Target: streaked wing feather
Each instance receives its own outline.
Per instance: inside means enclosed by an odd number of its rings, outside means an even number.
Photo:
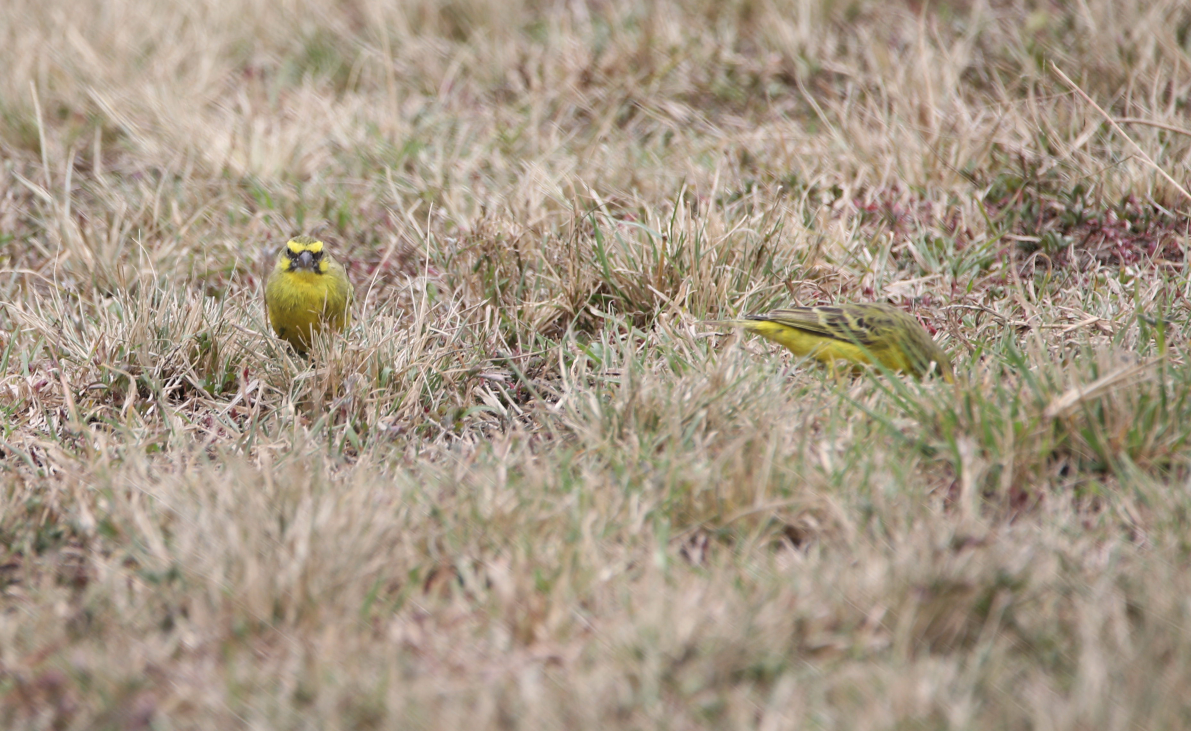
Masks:
[[[854,318],[843,307],[822,307],[794,308],[776,310],[760,316],[753,316],[749,319],[767,320],[816,335],[848,343],[869,346],[874,344],[868,329],[854,327]]]

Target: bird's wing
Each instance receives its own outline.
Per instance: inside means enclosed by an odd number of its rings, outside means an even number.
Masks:
[[[776,310],[763,315],[749,316],[754,320],[765,320],[820,336],[862,346],[871,346],[874,341],[864,312],[852,312],[842,307],[823,306],[819,307],[793,308]]]

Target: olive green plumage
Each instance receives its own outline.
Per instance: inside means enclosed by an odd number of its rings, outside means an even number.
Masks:
[[[830,365],[839,360],[863,364],[877,362],[890,370],[909,373],[920,378],[932,372],[939,373],[949,382],[953,380],[950,358],[932,339],[914,317],[889,305],[878,303],[852,303],[833,306],[805,307],[782,309],[728,322],[780,344],[802,357],[813,357]]]

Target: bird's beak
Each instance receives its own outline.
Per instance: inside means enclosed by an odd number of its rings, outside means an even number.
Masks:
[[[294,261],[295,267],[312,270],[314,265],[312,252],[308,251],[302,251]]]

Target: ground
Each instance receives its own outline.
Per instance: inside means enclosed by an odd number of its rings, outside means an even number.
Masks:
[[[967,729],[1185,728],[1191,724],[1191,601],[1191,372],[1186,355],[1191,147],[1191,9],[1178,0],[1057,2],[745,0],[473,0],[236,2],[9,0],[0,19],[0,707],[4,729],[666,728]],[[712,322],[785,305],[885,301],[914,314],[956,361],[957,383],[831,372]],[[296,233],[315,233],[347,267],[357,293],[352,328],[301,358],[271,335],[263,313],[263,279],[280,244]]]

